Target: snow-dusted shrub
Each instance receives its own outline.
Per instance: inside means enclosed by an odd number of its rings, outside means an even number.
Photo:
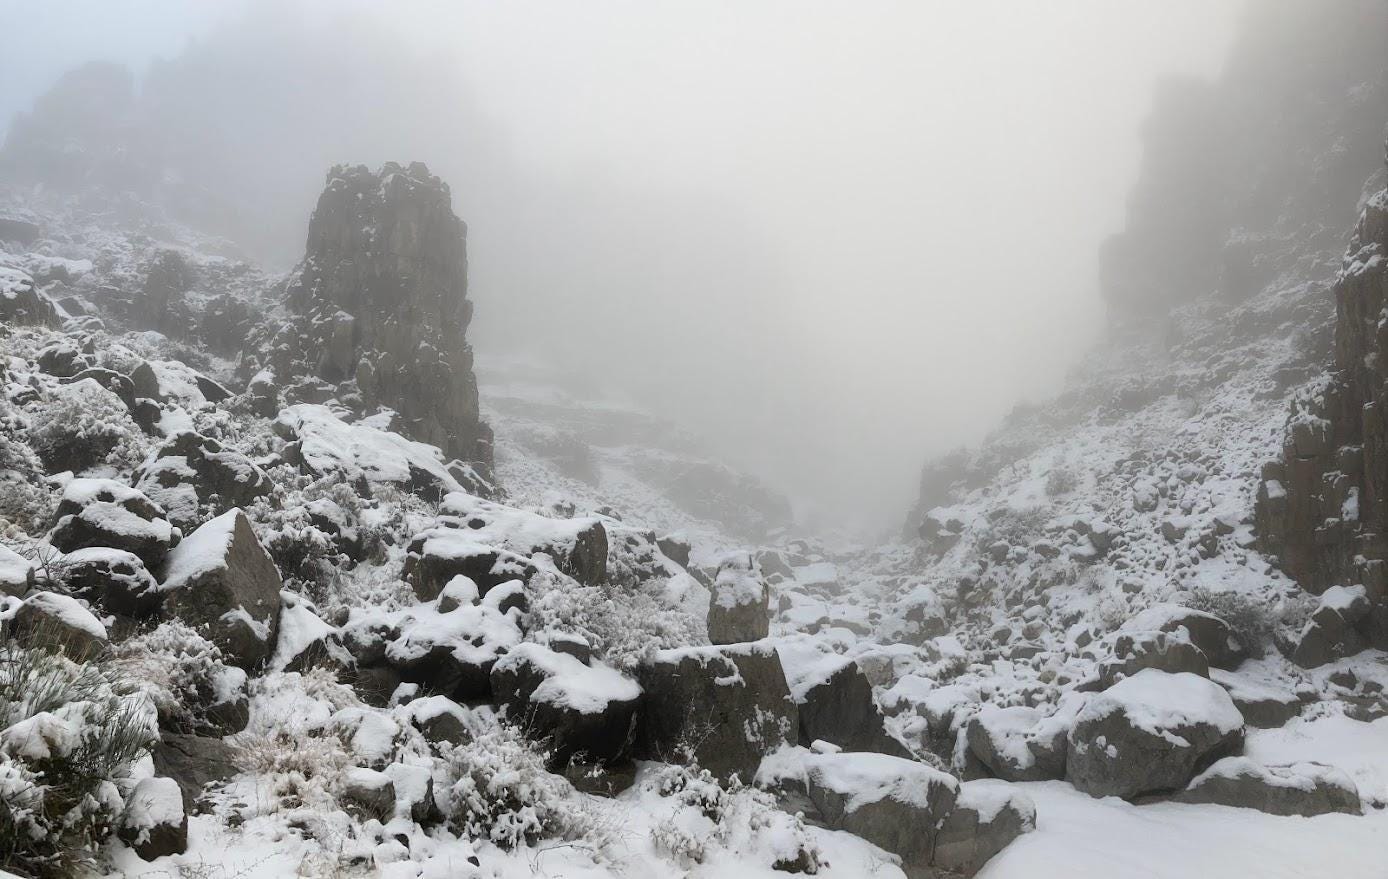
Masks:
[[[0,397],[0,533],[8,523],[23,531],[36,532],[44,529],[51,518],[54,503],[52,491],[41,481],[44,469],[38,457],[25,440],[29,424],[27,419],[4,399]]]
[[[149,631],[132,637],[112,647],[112,662],[146,693],[156,708],[163,728],[181,732],[218,734],[217,725],[209,721],[204,712],[208,707],[227,704],[243,689],[246,679],[245,672],[224,662],[219,648],[181,621],[170,620]]]
[[[1080,479],[1076,471],[1064,466],[1056,466],[1047,473],[1045,486],[1047,494],[1053,498],[1064,496],[1079,487]]]
[[[156,736],[153,707],[121,677],[116,667],[100,659],[76,664],[61,654],[25,648],[10,640],[0,646],[0,868],[35,877],[67,877],[79,872],[113,831],[124,807],[120,785],[128,777],[132,763],[146,751]]]
[[[582,635],[592,647],[594,653],[618,669],[627,670],[635,667],[643,657],[658,649],[706,643],[706,633],[701,623],[685,610],[671,607],[645,589],[620,590],[581,586],[572,580],[542,571],[532,577],[531,625],[533,629]]]
[[[735,776],[725,789],[708,771],[690,764],[664,766],[647,785],[650,790],[675,800],[675,811],[654,825],[651,832],[654,848],[686,870],[703,863],[714,849],[728,849],[741,862],[763,862],[774,869],[815,875],[824,864],[821,853],[810,837],[801,817],[780,810],[772,793],[742,785]]]
[[[53,466],[62,466],[69,462],[90,459],[124,469],[132,468],[143,460],[149,448],[149,441],[132,419],[120,399],[90,379],[61,387],[47,399],[30,405],[28,443],[41,459]]]
[[[1290,596],[1273,602],[1265,595],[1225,589],[1196,588],[1185,603],[1193,609],[1209,613],[1225,621],[1253,658],[1261,658],[1272,643],[1280,627],[1299,631],[1309,617],[1313,604],[1309,596],[1296,598]]]
[[[593,819],[574,799],[568,782],[546,771],[546,754],[539,751],[514,727],[500,725],[446,751],[448,783],[445,801],[449,824],[454,832],[465,837],[487,839],[501,848],[511,849],[548,838],[574,839],[589,830]]]

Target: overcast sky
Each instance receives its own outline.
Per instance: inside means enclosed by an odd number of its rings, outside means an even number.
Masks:
[[[842,509],[859,522],[899,523],[912,500],[922,460],[980,437],[1014,404],[1052,392],[1101,326],[1095,253],[1103,237],[1121,226],[1125,194],[1137,171],[1140,126],[1156,80],[1170,74],[1213,76],[1224,59],[1242,3],[1232,0],[1056,0],[1052,2],[899,2],[524,0],[520,2],[284,3],[264,8],[298,35],[330,35],[347,19],[367,21],[356,29],[457,73],[469,106],[437,104],[439,119],[413,133],[377,131],[373,146],[432,152],[419,133],[454,115],[479,148],[422,155],[454,185],[456,210],[467,220],[479,356],[538,351],[691,426],[803,504]],[[94,56],[143,65],[154,56],[174,56],[244,14],[245,3],[0,2],[0,116],[26,107],[65,67]]]

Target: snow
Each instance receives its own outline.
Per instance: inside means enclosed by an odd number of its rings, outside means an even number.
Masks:
[[[107,632],[105,626],[85,607],[76,598],[51,592],[37,592],[25,599],[24,604],[41,612],[44,616],[55,620],[64,627],[81,632],[101,641],[107,640]]]
[[[792,780],[810,782],[844,796],[846,812],[853,812],[869,804],[888,798],[922,809],[930,808],[931,795],[940,785],[958,793],[961,784],[953,776],[920,762],[878,753],[862,752],[816,751],[797,746],[782,746],[764,758],[756,776],[757,784],[773,786]]]
[[[1134,728],[1176,740],[1180,738],[1171,731],[1179,727],[1206,724],[1212,725],[1221,733],[1233,732],[1243,727],[1243,718],[1227,692],[1215,682],[1191,673],[1172,674],[1148,668],[1128,677],[1091,698],[1077,716],[1077,722],[1084,722],[1104,717],[1121,711]]]
[[[325,641],[337,630],[318,617],[311,605],[295,593],[281,592],[281,611],[279,617],[276,650],[270,662],[271,668],[282,670],[298,656],[316,642]]]
[[[348,424],[326,405],[298,404],[281,410],[276,421],[278,427],[297,437],[305,466],[319,474],[338,473],[348,482],[363,478],[372,483],[389,483],[404,486],[412,484],[415,472],[427,473],[445,491],[461,491],[463,487],[447,472],[441,452],[435,447],[409,440],[399,434],[380,428],[370,419]]]
[[[61,501],[78,505],[81,509],[74,515],[107,533],[126,536],[139,540],[153,540],[167,544],[172,540],[173,527],[163,518],[145,519],[128,509],[126,504],[133,501],[148,504],[150,500],[136,489],[110,479],[77,478],[69,481],[64,489]]]
[[[239,508],[234,508],[204,523],[172,549],[167,558],[163,588],[167,590],[177,589],[189,582],[210,572],[225,568],[227,555],[232,543],[237,516],[243,515]]]
[[[1309,792],[1315,790],[1317,783],[1354,790],[1354,783],[1346,773],[1334,767],[1307,761],[1281,765],[1264,765],[1246,757],[1235,756],[1219,760],[1190,782],[1189,787],[1195,788],[1212,779],[1256,778],[1266,786],[1295,789]]]
[[[637,683],[609,666],[595,660],[588,666],[572,655],[558,653],[540,644],[526,643],[520,645],[498,660],[495,669],[500,670],[520,667],[528,663],[542,670],[546,677],[529,697],[531,701],[574,710],[582,714],[597,714],[606,710],[611,703],[637,700],[642,690]]]
[[[980,823],[985,824],[992,821],[1009,805],[1020,813],[1024,824],[1034,824],[1037,817],[1035,802],[1016,785],[996,779],[985,779],[962,782],[956,802],[956,808],[971,808],[978,814]]]
[[[180,361],[164,360],[147,360],[157,382],[157,394],[161,400],[178,404],[188,409],[195,409],[208,403],[198,385],[198,372]]]
[[[139,781],[128,798],[126,810],[121,823],[128,829],[144,832],[163,826],[180,826],[184,818],[182,795],[178,784],[173,778],[151,777]]]
[[[59,713],[45,711],[39,712],[0,731],[0,752],[11,757],[29,760],[43,760],[66,757],[76,749],[80,740],[80,733],[76,721],[59,715]]]
[[[3,544],[0,544],[0,593],[7,593],[21,595],[27,588],[28,581],[33,565],[30,561]]]
[[[521,555],[528,555],[536,551],[571,550],[583,534],[602,522],[597,516],[557,519],[482,499],[461,491],[448,494],[440,505],[440,521],[466,528],[472,540],[482,544],[502,547]]]

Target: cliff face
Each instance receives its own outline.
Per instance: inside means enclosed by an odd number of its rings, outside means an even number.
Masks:
[[[1214,294],[1226,301],[1242,301],[1296,266],[1296,259],[1324,247],[1339,250],[1364,180],[1378,168],[1380,136],[1388,119],[1388,4],[1380,0],[1345,0],[1329,4],[1272,0],[1253,4],[1223,75],[1216,82],[1170,82],[1160,93],[1143,131],[1144,155],[1139,180],[1129,199],[1126,228],[1104,244],[1100,282],[1114,320],[1164,314],[1169,308]]]
[[[1388,418],[1388,218],[1388,191],[1387,187],[1371,195],[1365,203],[1334,288],[1336,308],[1333,369],[1324,381],[1312,386],[1294,401],[1280,460],[1264,467],[1256,517],[1260,542],[1303,587],[1318,594],[1335,585],[1363,584],[1373,608],[1360,625],[1369,642],[1388,647]]]
[[[290,279],[285,299],[298,320],[277,339],[281,373],[292,376],[295,358],[328,383],[355,381],[363,403],[370,407],[382,406],[395,410],[399,431],[443,449],[448,455],[489,469],[492,461],[490,432],[479,417],[477,384],[466,332],[474,311],[467,297],[466,227],[452,211],[449,187],[418,162],[404,168],[391,162],[375,173],[363,167],[334,167],[310,223],[306,255]]]

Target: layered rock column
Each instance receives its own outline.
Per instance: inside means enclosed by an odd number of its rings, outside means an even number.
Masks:
[[[489,469],[491,462],[491,433],[480,419],[472,350],[465,337],[474,309],[467,297],[466,225],[452,212],[450,188],[419,162],[403,167],[389,162],[375,173],[362,166],[334,166],[310,222],[305,258],[293,274],[286,294],[290,308],[308,319],[304,351],[309,366],[329,383],[355,379],[366,405],[387,407],[397,412],[396,428],[414,438],[440,447],[450,456]]]

